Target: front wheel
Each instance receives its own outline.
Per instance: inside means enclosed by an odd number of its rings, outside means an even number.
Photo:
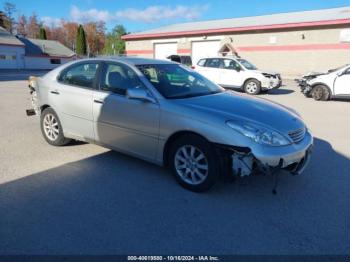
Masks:
[[[315,99],[313,100],[321,101],[325,101],[329,100],[330,96],[330,94],[328,88],[322,85],[318,85],[314,87],[311,92],[311,96]]]
[[[210,143],[201,137],[194,135],[187,135],[181,137],[172,144],[169,154],[169,163],[173,174],[179,184],[185,188],[195,192],[201,192],[209,190],[216,182],[220,172],[219,163],[220,162],[213,149]]]
[[[244,91],[248,94],[252,95],[256,95],[260,93],[261,91],[261,85],[259,81],[254,79],[249,79],[251,80],[247,80],[244,85]]]
[[[57,146],[62,146],[68,144],[71,140],[64,137],[62,127],[58,117],[54,110],[51,108],[48,108],[44,109],[41,115],[41,130],[43,135],[45,139],[50,145]]]

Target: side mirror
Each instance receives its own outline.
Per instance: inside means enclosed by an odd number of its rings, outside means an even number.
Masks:
[[[126,97],[130,99],[142,100],[142,101],[154,103],[157,101],[152,97],[150,97],[148,93],[142,88],[129,88],[131,89],[127,89],[126,93]]]
[[[238,72],[239,72],[243,69],[241,67],[237,67],[234,69]]]

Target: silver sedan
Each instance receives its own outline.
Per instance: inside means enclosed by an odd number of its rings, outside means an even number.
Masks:
[[[222,173],[234,176],[248,176],[256,172],[272,174],[281,169],[285,169],[294,174],[300,174],[304,169],[309,159],[313,138],[300,117],[295,111],[265,100],[227,91],[185,66],[167,61],[126,57],[114,59],[91,59],[74,61],[59,67],[40,78],[31,79],[30,84],[34,109],[27,112],[40,115],[42,134],[48,143],[55,146],[63,146],[73,139],[94,143],[161,165],[168,166],[172,171],[176,179],[183,187],[196,192],[208,190]]]

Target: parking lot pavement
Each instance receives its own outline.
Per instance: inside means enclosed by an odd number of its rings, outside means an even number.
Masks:
[[[209,193],[197,194],[182,189],[165,169],[94,145],[78,143],[58,148],[49,146],[41,136],[37,117],[25,117],[25,109],[30,105],[25,81],[0,81],[1,98],[0,111],[0,254],[212,254],[350,254],[350,121],[350,102],[337,101],[319,102],[304,98],[299,92],[294,83],[290,82],[283,88],[261,96],[298,110],[316,137],[312,161],[303,175],[294,177],[287,175],[281,176],[277,195],[271,194],[272,182],[270,177],[258,176],[241,179],[233,183],[219,182]]]

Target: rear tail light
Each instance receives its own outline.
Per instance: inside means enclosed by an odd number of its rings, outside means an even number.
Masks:
[[[192,69],[195,69],[195,66],[191,66]]]

